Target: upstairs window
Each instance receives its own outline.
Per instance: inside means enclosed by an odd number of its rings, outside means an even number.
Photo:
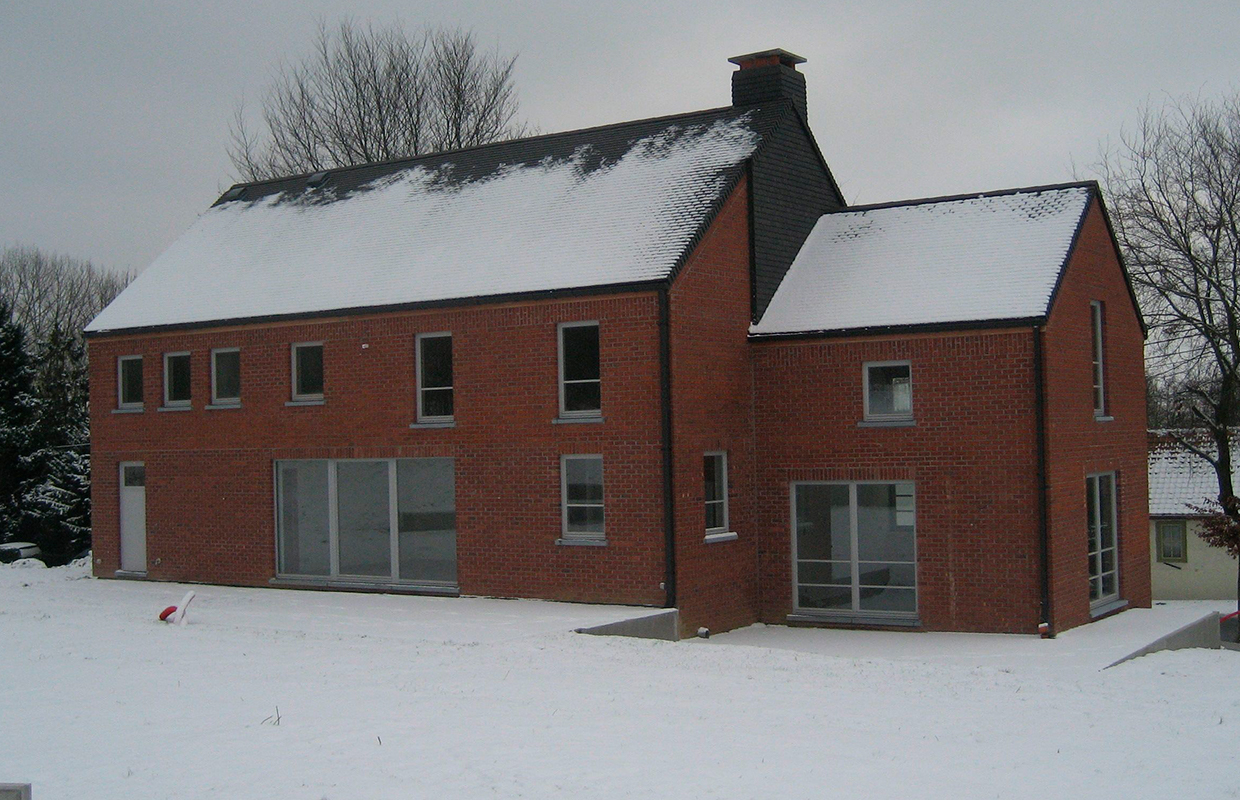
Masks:
[[[886,362],[869,362],[864,365],[863,372],[865,410],[865,420],[870,421],[907,421],[913,419],[912,404],[911,365],[910,361],[890,361]]]
[[[418,422],[451,422],[454,414],[452,336],[448,333],[420,334],[416,339],[417,361],[417,394],[418,398],[417,417]]]
[[[240,403],[240,352],[238,348],[224,348],[212,350],[212,405],[236,405]]]
[[[118,408],[126,410],[141,410],[143,406],[143,360],[141,355],[118,357]]]
[[[560,416],[565,417],[598,417],[601,412],[600,352],[599,327],[597,322],[562,323],[559,328]]]
[[[191,398],[191,368],[190,353],[186,352],[166,353],[164,357],[164,405],[169,408],[186,407],[190,406]]]
[[[561,457],[562,496],[562,541],[570,543],[601,543],[605,541],[605,528],[603,482],[603,459],[601,455],[572,455]]]
[[[1185,520],[1161,520],[1156,523],[1156,543],[1157,561],[1164,563],[1187,563],[1187,528]]]
[[[321,401],[323,397],[324,378],[323,359],[323,344],[319,342],[296,343],[292,347],[292,401]]]
[[[704,493],[706,534],[727,532],[729,527],[728,510],[727,459],[725,452],[713,452],[704,454]]]
[[[1090,307],[1091,313],[1091,338],[1093,393],[1094,413],[1096,417],[1103,417],[1107,415],[1106,410],[1104,376],[1104,339],[1103,335],[1104,315],[1104,304],[1100,301],[1091,301]]]

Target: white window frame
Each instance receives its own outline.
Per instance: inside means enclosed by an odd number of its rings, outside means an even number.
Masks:
[[[913,420],[913,390],[911,360],[891,360],[887,361],[872,361],[863,363],[863,386],[864,420],[874,422],[900,422]],[[872,412],[870,405],[871,394],[870,389],[870,370],[874,368],[891,367],[904,366],[908,368],[909,411],[896,413],[880,413]]]
[[[425,339],[444,338],[451,340],[452,334],[448,331],[435,332],[418,334],[415,338],[416,409],[416,420],[420,423],[445,423],[454,421],[454,414],[446,415],[429,415],[424,413],[423,402],[423,394],[428,388],[433,391],[447,389],[452,391],[453,407],[455,411],[455,393],[454,389],[455,379],[455,345],[453,344],[452,384],[445,387],[424,387],[423,382],[422,346]]]
[[[1093,394],[1094,416],[1100,418],[1108,417],[1107,408],[1105,377],[1105,338],[1104,334],[1105,318],[1105,307],[1103,301],[1093,300],[1090,303],[1091,355],[1092,390]]]
[[[224,348],[216,348],[211,350],[211,404],[219,406],[230,405],[240,405],[241,401],[240,388],[237,397],[220,397],[218,393],[217,376],[217,356],[222,353],[238,353],[238,383],[240,387],[240,347],[226,347]]]
[[[1087,519],[1086,544],[1088,549],[1088,530],[1091,525],[1098,526],[1098,551],[1094,552],[1087,551],[1089,566],[1087,590],[1087,598],[1089,593],[1089,588],[1096,576],[1101,581],[1102,576],[1108,573],[1102,571],[1101,557],[1104,550],[1114,548],[1114,565],[1111,571],[1114,575],[1114,593],[1104,595],[1100,586],[1100,597],[1090,600],[1091,609],[1109,605],[1119,600],[1121,591],[1120,558],[1121,554],[1119,520],[1119,490],[1118,473],[1114,471],[1091,473],[1086,476],[1086,492],[1091,491],[1090,486],[1092,481],[1093,489],[1094,519]],[[1102,479],[1109,480],[1111,488],[1111,528],[1113,539],[1112,548],[1105,548],[1101,539],[1101,492],[1100,488]],[[1085,507],[1088,516],[1088,501]]]
[[[1178,564],[1187,563],[1188,559],[1187,546],[1187,520],[1155,520],[1155,529],[1156,560],[1161,563]],[[1181,556],[1177,558],[1167,557],[1164,551],[1164,544],[1165,538],[1164,531],[1167,527],[1175,530],[1175,535],[1180,541]]]
[[[601,372],[602,350],[601,328],[597,320],[559,323],[557,329],[559,417],[564,418],[600,418],[602,414]],[[600,389],[599,408],[583,410],[566,410],[564,366],[564,330],[568,328],[591,327],[599,328],[599,379],[575,380],[570,383],[598,383]]]
[[[793,615],[862,622],[890,620],[896,622],[920,619],[921,595],[921,575],[919,553],[917,512],[918,504],[917,482],[906,480],[879,480],[833,481],[805,480],[791,482],[789,490],[789,513],[791,544],[791,586]],[[861,583],[859,571],[860,557],[857,489],[863,485],[891,485],[905,484],[911,487],[912,508],[913,520],[912,526],[913,558],[912,562],[882,562],[884,563],[912,565],[914,572],[913,587],[899,587],[913,590],[916,610],[915,612],[868,610],[860,610]],[[796,506],[796,489],[804,485],[831,486],[846,486],[849,491],[849,514],[851,597],[850,609],[828,610],[800,607],[798,564],[799,563]],[[897,494],[897,514],[901,511],[898,506]]]
[[[163,406],[167,408],[187,408],[192,406],[192,383],[193,379],[192,366],[192,355],[190,351],[176,351],[163,353]],[[170,359],[184,357],[190,360],[190,397],[182,400],[171,400],[170,395]]]
[[[705,483],[704,487],[704,509],[713,503],[722,505],[722,525],[715,527],[706,527],[705,532],[708,538],[716,534],[727,534],[730,530],[730,523],[728,465],[727,451],[708,451],[703,454],[703,459],[718,458],[721,465],[721,478],[720,482],[722,493],[721,499],[711,500],[705,497]]]
[[[560,456],[561,507],[561,543],[576,544],[606,544],[606,475],[602,454],[569,454]],[[569,505],[568,496],[567,463],[573,460],[598,460],[603,478],[603,500],[598,503],[589,503],[573,502],[573,507],[602,507],[604,516],[603,530],[599,532],[569,532],[568,527],[568,515]]]
[[[144,378],[143,371],[143,355],[127,355],[117,357],[117,409],[122,410],[142,410],[144,406],[144,398],[134,401],[125,402],[124,397],[124,362],[135,361],[139,364],[139,375]],[[145,381],[143,380],[142,395],[145,391]]]
[[[298,392],[298,378],[297,351],[302,348],[309,347],[317,347],[323,350],[323,389],[326,385],[326,375],[325,350],[323,341],[305,341],[290,344],[290,358],[291,398],[293,402],[318,402],[324,399],[324,392],[302,394]]]

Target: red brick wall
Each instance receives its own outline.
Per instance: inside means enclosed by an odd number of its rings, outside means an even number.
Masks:
[[[1037,630],[1040,608],[1035,410],[1032,331],[1020,329],[868,339],[826,339],[756,343],[753,348],[758,468],[758,517],[762,620],[778,624],[792,611],[790,483],[807,480],[892,480],[915,482],[919,615],[925,629],[1031,633]],[[862,371],[864,361],[911,360],[914,427],[858,427],[863,418]]]
[[[96,575],[110,575],[119,567],[117,483],[119,461],[146,461],[148,561],[151,578],[262,585],[275,574],[273,459],[454,456],[456,472],[459,583],[463,593],[662,605],[664,577],[657,314],[656,294],[650,293],[402,313],[153,335],[96,338],[90,343]],[[576,320],[600,321],[603,424],[557,424],[557,323]],[[559,457],[571,453],[603,454],[607,547],[556,546],[561,530]],[[415,418],[414,336],[433,331],[453,332],[456,428],[409,429]],[[324,341],[325,405],[290,408],[290,342]],[[210,348],[241,347],[242,408],[208,411]],[[163,352],[192,351],[193,395],[191,412],[161,412]],[[116,356],[144,355],[145,412],[116,415]]]
[[[1142,332],[1097,200],[1089,210],[1079,240],[1059,289],[1045,331],[1046,356],[1049,513],[1051,549],[1052,620],[1058,631],[1089,621],[1085,478],[1090,473],[1116,471],[1119,502],[1120,596],[1136,607],[1150,606],[1147,467],[1145,444],[1146,414]],[[1094,418],[1090,309],[1092,299],[1104,302],[1104,369],[1109,421],[1098,421]]]
[[[677,578],[677,599],[683,632],[691,634],[702,626],[717,632],[754,622],[757,616],[756,577],[756,533],[752,512],[754,495],[751,369],[747,336],[750,314],[748,187],[742,182],[729,198],[711,228],[684,267],[670,293]],[[703,455],[709,451],[726,451],[728,467],[729,531],[737,533],[737,540],[705,542]]]

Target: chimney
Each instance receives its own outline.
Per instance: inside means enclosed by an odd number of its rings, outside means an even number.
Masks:
[[[734,57],[727,60],[739,67],[732,75],[732,105],[738,107],[772,102],[784,99],[791,100],[803,118],[807,118],[805,77],[796,68],[797,64],[804,63],[806,59],[781,49],[772,49]]]

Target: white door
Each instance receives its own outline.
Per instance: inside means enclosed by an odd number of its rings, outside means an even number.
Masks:
[[[128,572],[145,573],[147,568],[146,551],[145,498],[145,473],[144,464],[139,462],[127,462],[120,465],[120,552],[121,570]]]

